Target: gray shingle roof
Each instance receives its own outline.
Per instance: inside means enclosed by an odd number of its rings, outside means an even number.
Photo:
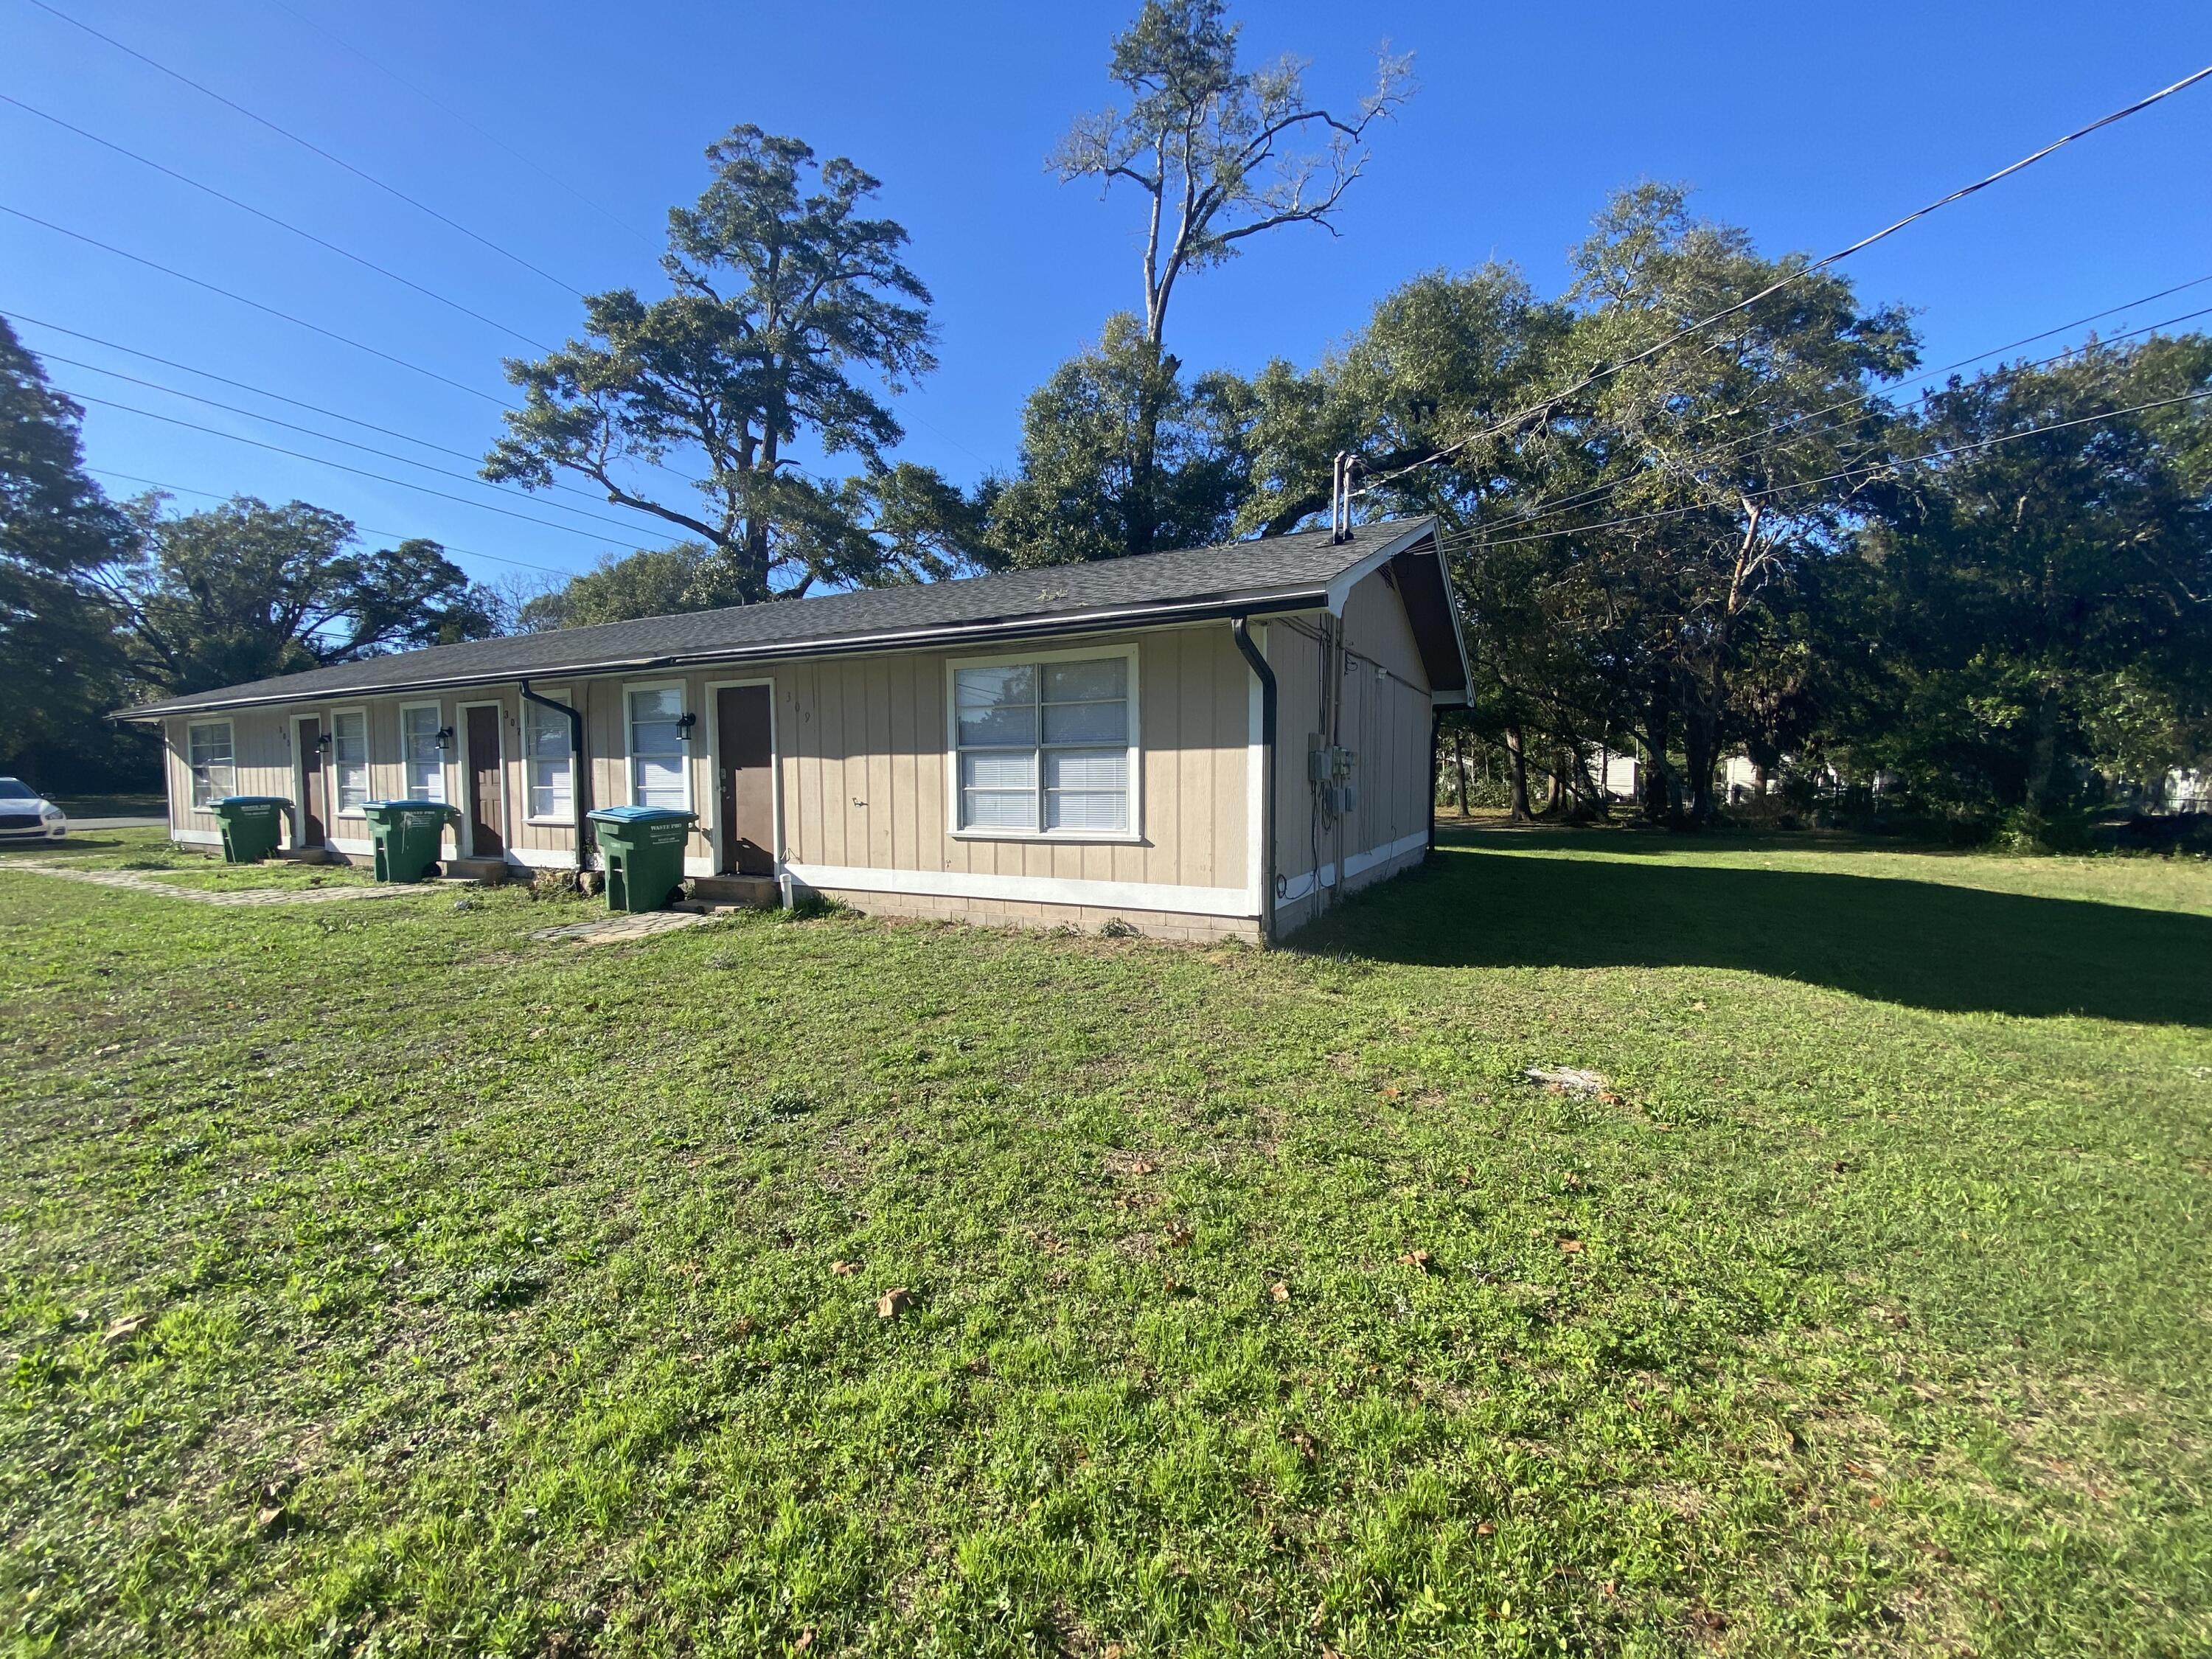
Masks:
[[[1297,601],[1317,602],[1331,581],[1386,548],[1411,546],[1431,525],[1425,520],[1360,526],[1346,543],[1333,543],[1327,530],[1096,562],[924,584],[852,591],[798,600],[716,610],[481,641],[387,655],[138,705],[118,714],[131,720],[246,705],[434,688],[557,674],[668,666],[842,650],[921,646],[967,637],[1138,623],[1167,616],[1286,607]]]

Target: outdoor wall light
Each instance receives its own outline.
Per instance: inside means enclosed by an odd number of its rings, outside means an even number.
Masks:
[[[317,736],[313,745],[319,750],[328,750],[333,745],[333,736],[327,732]]]
[[[439,728],[434,738],[435,745],[441,751],[449,751],[453,747],[455,735],[453,727],[448,726]]]
[[[690,741],[697,717],[695,712],[687,711],[681,715],[678,722],[682,739],[686,742]]]

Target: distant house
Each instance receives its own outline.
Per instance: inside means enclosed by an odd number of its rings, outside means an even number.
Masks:
[[[587,809],[623,803],[679,807],[698,815],[685,866],[708,892],[743,898],[811,889],[872,911],[1029,924],[1127,925],[1167,938],[1273,937],[1303,924],[1341,893],[1417,863],[1431,841],[1435,710],[1465,701],[1469,668],[1431,520],[1155,555],[927,585],[905,586],[434,647],[148,703],[120,713],[165,732],[170,830],[181,842],[217,842],[210,801],[231,793],[277,795],[292,801],[294,846],[357,858],[372,850],[362,805],[379,799],[431,798],[460,809],[447,856],[467,873],[574,865],[592,858]]]

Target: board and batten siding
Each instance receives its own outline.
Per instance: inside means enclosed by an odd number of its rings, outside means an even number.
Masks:
[[[1017,923],[1100,925],[1115,917],[1168,938],[1255,937],[1259,900],[1252,797],[1260,702],[1256,684],[1225,623],[1212,622],[985,648],[921,650],[622,674],[544,676],[532,686],[584,714],[590,805],[631,801],[627,693],[645,685],[676,685],[694,717],[684,771],[698,825],[685,850],[688,875],[713,874],[717,851],[715,687],[732,683],[766,684],[773,714],[778,867],[861,908]],[[1430,696],[1422,660],[1397,592],[1380,572],[1353,586],[1344,607],[1341,741],[1358,753],[1358,806],[1341,822],[1318,817],[1305,762],[1310,735],[1321,728],[1322,669],[1317,613],[1254,620],[1254,630],[1279,680],[1274,921],[1284,932],[1317,914],[1331,894],[1391,873],[1419,857],[1428,826]],[[958,834],[952,822],[950,665],[1133,648],[1139,757],[1133,834],[1095,838]],[[523,701],[513,682],[482,688],[306,702],[206,717],[232,723],[238,793],[295,797],[294,717],[359,709],[368,714],[371,800],[405,793],[398,739],[401,706],[434,701],[457,738],[445,758],[445,799],[465,805],[465,704],[493,703],[499,708],[507,861],[536,867],[567,866],[575,855],[571,823],[529,819]],[[186,716],[165,723],[172,831],[201,844],[220,840],[213,815],[191,810]],[[366,823],[356,817],[331,820],[332,846],[352,857],[371,850]]]
[[[1342,653],[1338,742],[1354,751],[1358,805],[1340,819],[1321,813],[1308,769],[1308,750],[1323,730],[1324,651],[1316,616],[1270,621],[1266,634],[1268,660],[1278,678],[1278,745],[1274,788],[1278,890],[1273,916],[1279,933],[1288,933],[1318,915],[1335,896],[1399,872],[1425,855],[1430,818],[1431,694],[1425,667],[1400,597],[1387,574],[1378,570],[1352,586],[1339,624]]]

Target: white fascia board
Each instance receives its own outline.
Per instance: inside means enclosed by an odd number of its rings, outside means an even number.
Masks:
[[[1342,616],[1351,589],[1395,556],[1434,532],[1435,520],[1431,517],[1424,518],[1331,580],[1327,590],[1327,608],[1333,615]]]

